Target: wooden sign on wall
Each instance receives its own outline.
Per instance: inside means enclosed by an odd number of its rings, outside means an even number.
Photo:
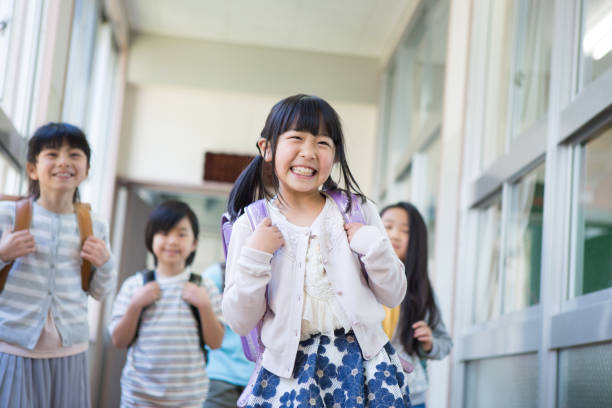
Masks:
[[[255,156],[247,155],[230,154],[206,152],[204,162],[204,169],[203,180],[206,181],[234,183],[242,171],[252,160]]]

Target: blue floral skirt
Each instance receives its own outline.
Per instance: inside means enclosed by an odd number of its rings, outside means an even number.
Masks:
[[[356,338],[352,331],[336,330],[333,337],[317,334],[299,344],[292,378],[281,378],[262,368],[255,383],[252,393],[246,401],[246,408],[306,407],[347,408],[358,407],[381,408],[410,408],[409,391],[400,361],[393,347],[389,343],[371,360],[364,360]]]

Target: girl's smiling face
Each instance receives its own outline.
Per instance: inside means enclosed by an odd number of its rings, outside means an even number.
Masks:
[[[58,147],[46,147],[41,150],[36,159],[36,163],[27,163],[27,171],[30,178],[39,182],[41,194],[48,192],[69,194],[71,198],[79,184],[87,178],[88,172],[88,160],[86,154],[80,149],[75,147],[71,147],[67,142]]]
[[[275,151],[274,164],[275,173],[279,181],[279,192],[286,197],[307,194],[318,193],[319,189],[330,176],[335,160],[335,144],[325,131],[321,130],[316,136],[307,131],[300,131],[291,129],[279,135]],[[259,139],[260,149],[264,154],[264,159],[268,162],[272,161],[271,150],[267,147],[265,139]]]
[[[408,214],[403,208],[394,207],[386,210],[381,217],[383,224],[397,256],[403,261],[406,257],[410,236],[410,223]]]

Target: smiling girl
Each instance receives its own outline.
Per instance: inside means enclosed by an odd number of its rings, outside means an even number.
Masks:
[[[38,129],[29,141],[26,167],[28,176],[32,215],[30,229],[13,232],[16,210],[16,202],[0,201],[0,268],[12,263],[4,289],[0,294],[0,407],[90,407],[90,391],[87,355],[89,335],[87,314],[88,294],[100,301],[114,286],[113,262],[109,251],[107,223],[97,216],[93,216],[93,235],[88,237],[82,246],[75,207],[79,200],[78,187],[88,176],[91,152],[85,136],[81,130],[72,125],[61,123],[50,123]],[[81,264],[83,260],[89,261],[95,269],[87,293],[81,289]]]
[[[227,257],[226,286],[223,299],[223,312],[230,326],[237,334],[246,335],[261,321],[261,337],[265,350],[252,392],[245,400],[247,407],[309,406],[344,407],[410,407],[401,365],[381,326],[384,315],[383,304],[393,308],[403,300],[406,287],[403,265],[395,255],[374,204],[364,199],[346,161],[342,129],[338,115],[326,101],[315,96],[295,95],[278,102],[271,110],[257,144],[260,153],[240,176],[230,195],[228,211],[234,222]],[[365,224],[343,222],[349,208],[340,208],[328,193],[338,191],[361,202]],[[244,208],[257,199],[263,199],[269,216],[253,229],[247,215],[242,215]],[[333,166],[338,166],[342,187],[331,176]],[[265,178],[268,169],[272,178]]]

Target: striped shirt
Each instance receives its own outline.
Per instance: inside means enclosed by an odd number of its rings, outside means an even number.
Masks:
[[[81,288],[81,276],[80,235],[76,214],[58,214],[45,209],[35,202],[32,208],[32,220],[29,232],[34,236],[36,248],[35,252],[16,259],[8,275],[4,289],[0,294],[0,341],[16,345],[31,350],[36,346],[50,311],[64,347],[89,341],[89,332],[87,310],[87,294]],[[107,263],[95,270],[90,286],[89,295],[99,300],[109,293],[116,284],[112,256]],[[3,201],[0,204],[0,233],[13,229],[15,214],[15,202]],[[102,218],[92,214],[93,234],[105,241],[108,247],[108,225]],[[0,267],[4,267],[7,263],[0,261]]]
[[[142,310],[140,325],[136,339],[129,349],[121,380],[122,393],[121,400],[121,407],[149,406],[186,407],[201,407],[208,391],[209,381],[206,371],[203,353],[199,346],[198,327],[188,303],[181,299],[182,290],[190,275],[190,268],[186,268],[184,272],[174,277],[164,277],[157,275],[156,279],[161,289],[161,299]],[[137,273],[124,281],[115,301],[111,322],[109,328],[111,333],[127,311],[132,297],[137,290],[143,286],[143,277],[141,273]],[[221,296],[213,281],[203,278],[201,285],[206,288],[213,310],[222,324],[224,324],[221,314]]]

